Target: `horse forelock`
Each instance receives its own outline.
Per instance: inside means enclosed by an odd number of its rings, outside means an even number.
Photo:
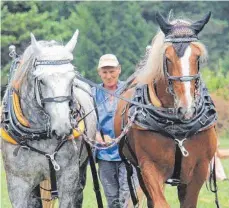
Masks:
[[[208,56],[208,53],[206,48],[205,45],[199,42],[192,42],[192,44],[200,49],[201,53],[199,61],[200,61],[200,64],[204,64],[207,60]]]

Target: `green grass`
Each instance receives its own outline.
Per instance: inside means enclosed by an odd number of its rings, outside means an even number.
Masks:
[[[87,182],[86,187],[84,191],[84,199],[83,208],[95,208],[97,207],[95,195],[93,190],[92,179],[90,169],[88,166],[87,178]],[[216,206],[214,202],[214,194],[207,190],[205,185],[204,185],[201,190],[199,197],[198,204],[197,208],[215,208]],[[217,181],[218,189],[219,200],[221,208],[229,208],[229,181]],[[11,206],[8,195],[6,183],[6,176],[3,168],[2,168],[1,175],[1,207],[4,208],[11,208]],[[172,187],[168,185],[166,187],[166,198],[170,204],[171,208],[175,208],[179,207],[179,203],[178,201],[176,187]],[[223,148],[229,148],[229,141],[228,137],[225,137],[220,139],[220,147]],[[222,160],[223,165],[227,176],[229,177],[229,161],[227,160]],[[106,207],[106,202],[102,188],[101,189],[103,197],[103,201],[105,205],[104,207]],[[59,203],[56,203],[56,207],[58,207],[57,204]]]

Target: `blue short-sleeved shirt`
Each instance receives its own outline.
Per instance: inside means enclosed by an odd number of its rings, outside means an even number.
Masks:
[[[101,129],[104,134],[104,135],[108,135],[112,138],[115,138],[114,127],[114,117],[118,101],[118,100],[119,99],[114,97],[112,102],[110,102],[108,97],[111,96],[102,90],[94,88],[92,88],[92,92],[94,96],[95,100],[96,103],[98,107],[99,121],[98,130],[100,130]],[[96,155],[97,158],[102,160],[111,161],[121,161],[121,159],[119,155],[118,146],[119,145],[116,145],[112,147],[107,149],[97,150]],[[115,91],[117,94],[122,87],[124,83],[125,82],[118,81],[118,87],[116,91]],[[100,84],[101,87],[104,84]],[[102,102],[106,99],[108,99],[104,102]]]

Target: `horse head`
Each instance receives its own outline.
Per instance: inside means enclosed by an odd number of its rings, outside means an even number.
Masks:
[[[58,44],[54,41],[48,42],[36,41],[36,40],[33,34],[31,34],[31,46],[34,54],[35,60],[33,64],[34,67],[33,74],[35,81],[35,95],[37,102],[44,111],[50,116],[51,133],[53,136],[62,137],[66,135],[70,135],[72,132],[72,128],[70,120],[70,104],[72,100],[72,89],[74,77],[75,77],[74,66],[70,63],[73,58],[72,52],[77,42],[78,29],[74,34],[70,41],[64,46]]]
[[[204,56],[205,50],[203,46],[197,42],[198,38],[197,36],[199,32],[200,32],[210,19],[211,13],[209,12],[200,20],[193,23],[188,22],[180,19],[169,22],[159,13],[156,14],[156,19],[165,37],[164,40],[165,45],[164,49],[163,58],[163,69],[164,75],[167,81],[168,86],[167,90],[174,98],[174,104],[177,109],[178,115],[181,119],[186,120],[191,119],[194,115],[196,111],[196,97],[198,93],[200,75],[199,72],[199,66],[200,58]]]

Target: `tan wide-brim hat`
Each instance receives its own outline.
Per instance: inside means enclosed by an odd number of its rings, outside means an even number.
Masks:
[[[112,54],[106,54],[102,56],[101,57],[99,61],[98,68],[99,69],[103,67],[110,66],[115,67],[119,66],[119,64],[118,60],[116,56]]]

